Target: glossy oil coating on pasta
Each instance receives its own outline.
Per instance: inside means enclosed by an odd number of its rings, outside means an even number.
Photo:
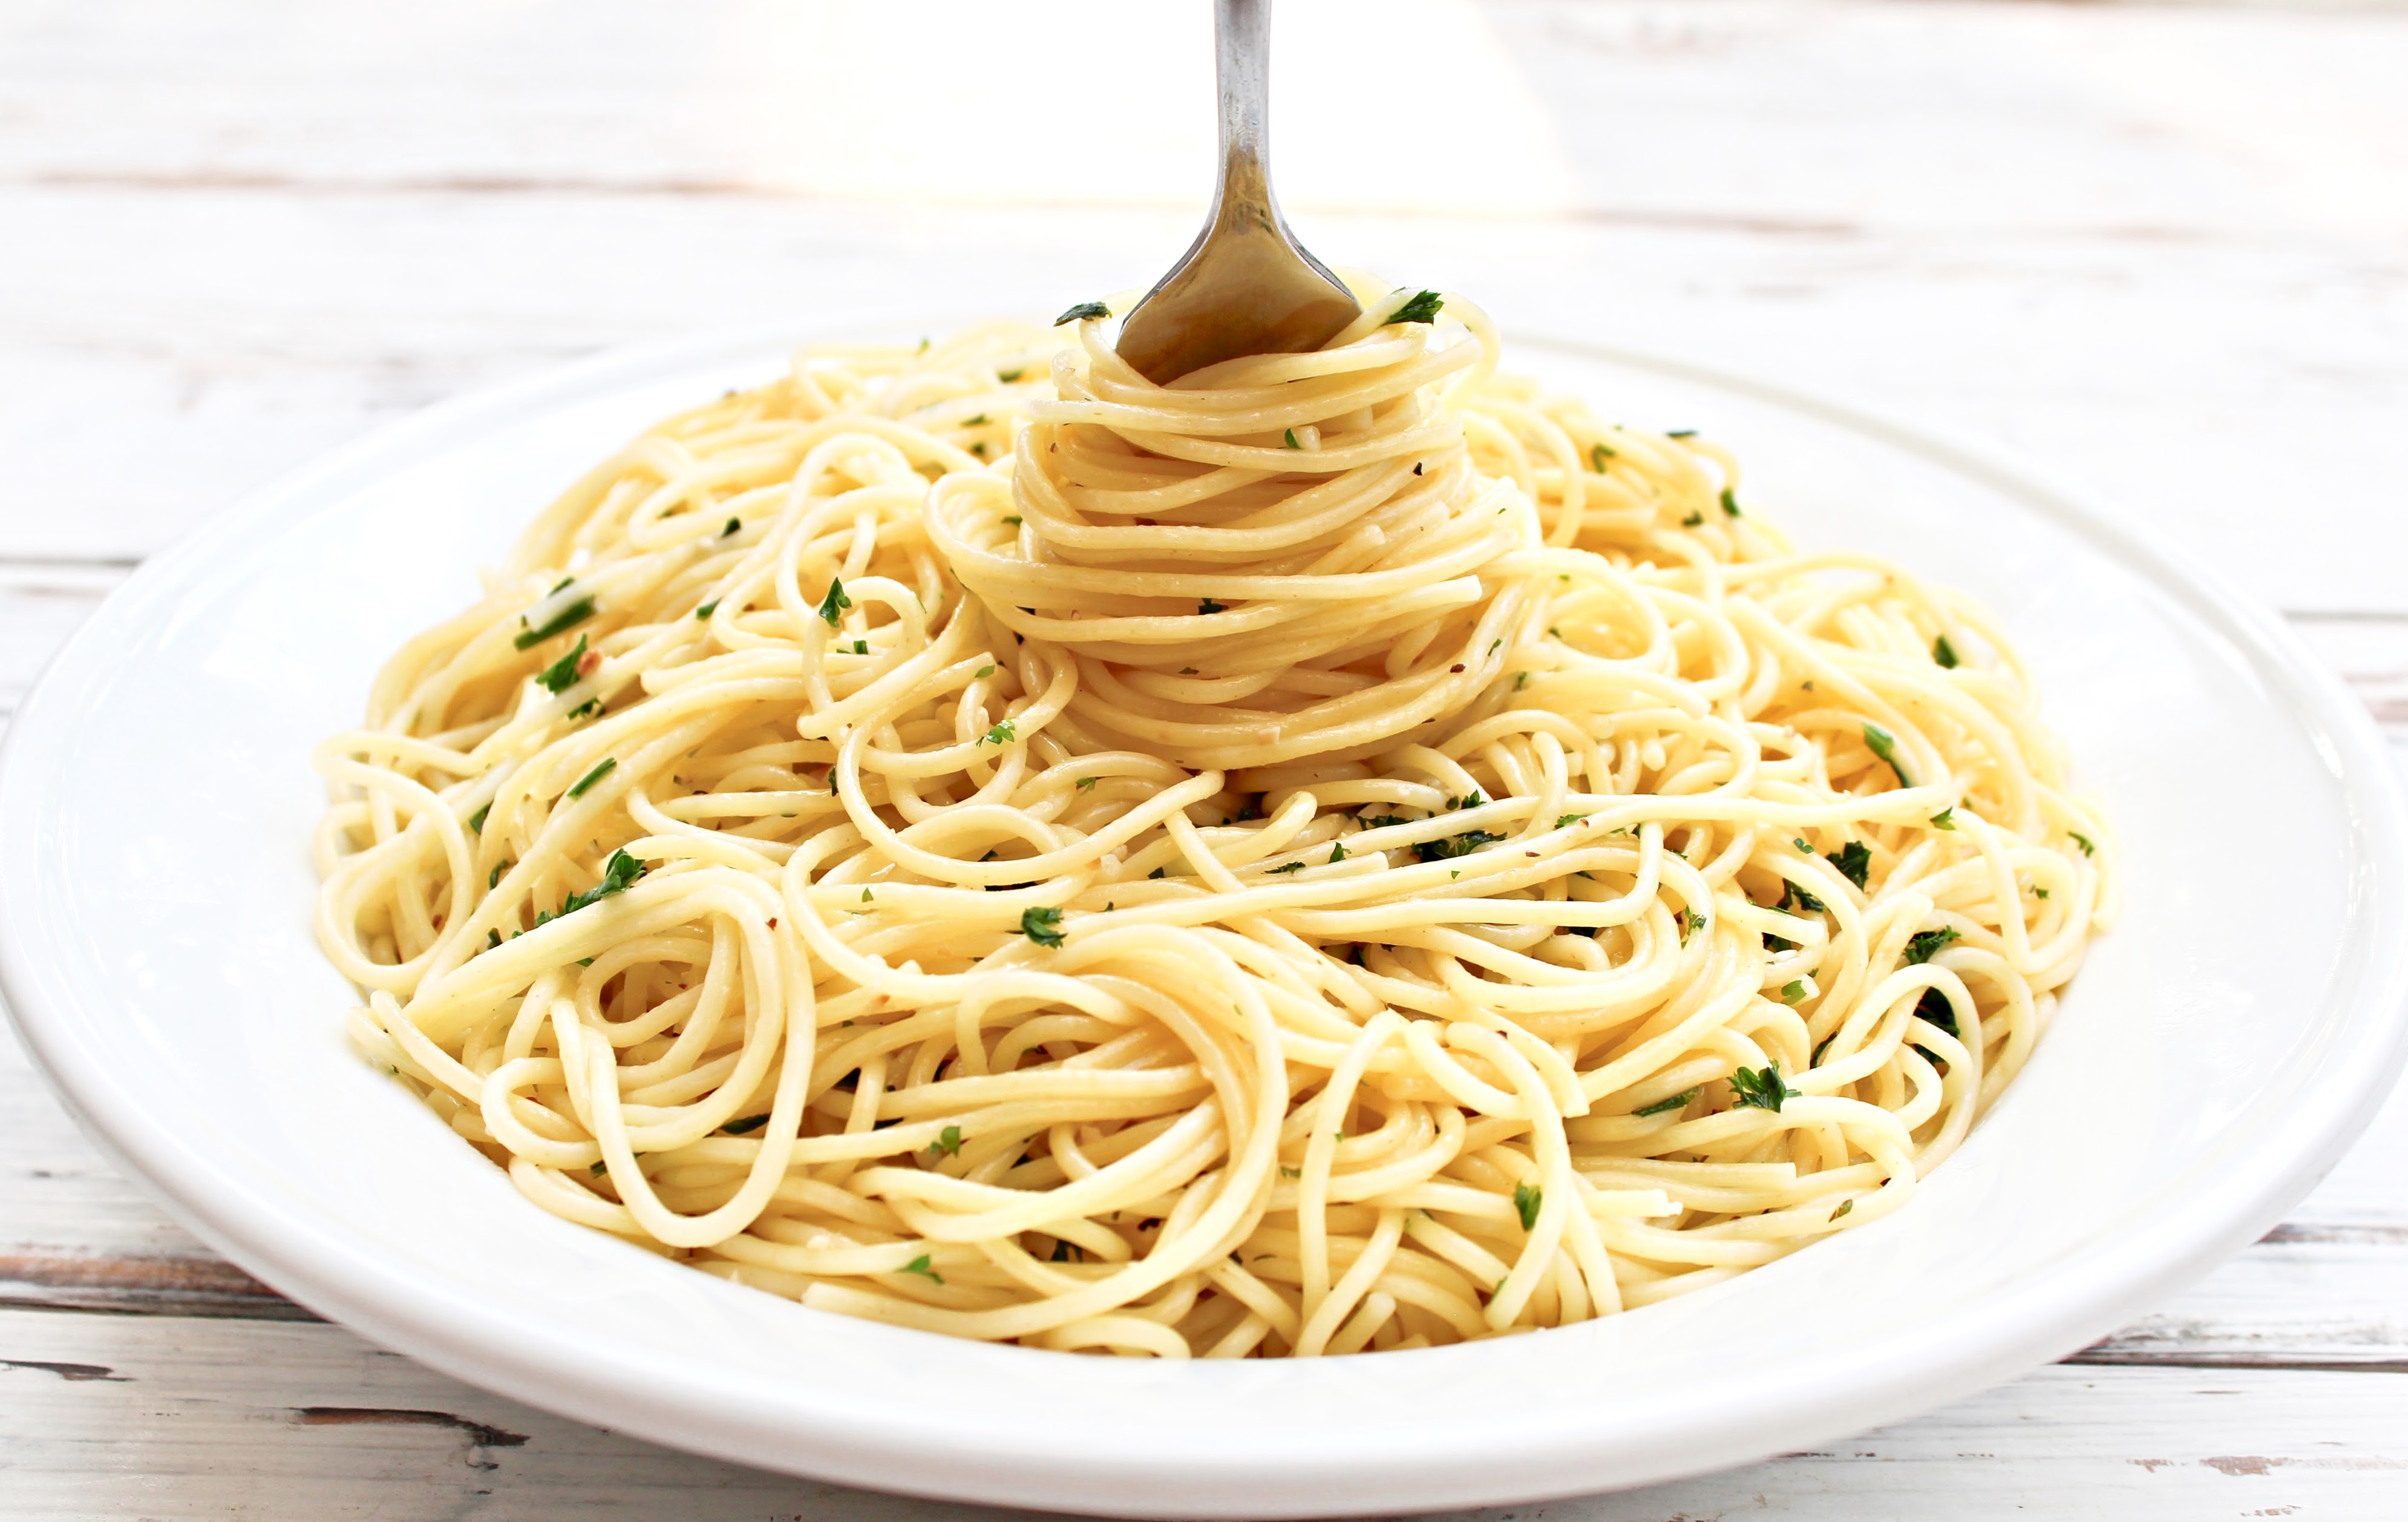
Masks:
[[[2114,897],[2104,822],[2074,795],[2013,649],[1984,611],[1867,554],[1795,551],[1756,513],[1728,454],[1698,438],[1602,424],[1580,403],[1495,373],[1498,339],[1476,307],[1449,294],[1435,322],[1382,323],[1411,294],[1363,283],[1366,319],[1320,353],[1242,358],[1158,388],[1120,364],[1098,321],[1053,331],[996,323],[928,346],[803,350],[788,378],[666,420],[596,468],[528,528],[473,608],[409,642],[377,679],[365,725],[326,742],[321,942],[366,996],[353,1036],[545,1210],[810,1306],[974,1338],[1165,1357],[1307,1356],[1428,1345],[1615,1314],[1718,1281],[1900,1207],[2024,1064]]]

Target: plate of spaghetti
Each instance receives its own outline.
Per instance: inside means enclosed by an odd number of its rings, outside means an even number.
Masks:
[[[434,410],[239,507],[138,572],[74,641],[11,726],[0,785],[0,973],[28,1042],[86,1127],[208,1242],[299,1300],[448,1371],[566,1414],[745,1463],[942,1498],[1131,1515],[1352,1514],[1514,1501],[1675,1477],[1916,1412],[2081,1346],[2273,1223],[2361,1128],[2401,1064],[2408,864],[2398,789],[2364,712],[2272,621],[2077,495],[1989,452],[1808,394],[1560,338],[1503,339],[1471,298],[1352,276],[1366,315],[1318,352],[1246,357],[1156,386],[1111,352],[1113,298],[1042,322],[900,323],[877,335],[755,334],[615,357]]]

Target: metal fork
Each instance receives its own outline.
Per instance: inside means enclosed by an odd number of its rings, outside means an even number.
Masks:
[[[1297,242],[1277,208],[1267,167],[1268,0],[1216,0],[1215,25],[1220,115],[1221,177],[1205,227],[1184,256],[1124,319],[1116,352],[1148,379],[1162,385],[1217,362],[1248,354],[1307,352],[1320,347],[1360,315],[1359,305],[1342,283]]]

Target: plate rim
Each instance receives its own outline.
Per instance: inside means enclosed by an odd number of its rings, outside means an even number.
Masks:
[[[1360,1484],[1367,1456],[1211,1474],[968,1449],[942,1433],[912,1439],[823,1407],[810,1442],[690,1384],[669,1392],[621,1355],[615,1383],[597,1377],[610,1349],[577,1348],[578,1379],[562,1378],[563,1342],[381,1266],[156,1126],[77,1041],[71,994],[29,946],[28,873],[0,875],[0,991],[37,1071],[86,1134],[200,1239],[302,1303],[446,1373],[538,1408],[739,1464],[938,1499],[1156,1515],[1295,1515],[1301,1497],[1321,1515],[1529,1501],[1598,1488],[1562,1451],[1578,1437],[1568,1418],[1536,1424],[1487,1473],[1516,1472],[1515,1484],[1452,1484],[1408,1461],[1375,1489]],[[2258,1236],[2305,1194],[2372,1120],[2408,1059],[2408,940],[2386,946],[2367,909],[2329,1006],[2349,1041],[2312,1064],[2303,1083],[2315,1099],[2263,1133],[2228,1194],[2152,1203],[2123,1227],[1979,1309],[1952,1316],[1948,1358],[1901,1373],[1896,1338],[1872,1337],[1842,1365],[1819,1365],[1813,1398],[1825,1418],[1807,1420],[1793,1391],[1776,1387],[1717,1429],[1605,1482],[1620,1489],[1749,1462],[1819,1429],[1831,1438],[1944,1403],[2082,1345]],[[2279,617],[2154,531],[2128,523],[2094,495],[1998,446],[1839,393],[1660,352],[1568,336],[1507,332],[1508,350],[1552,352],[1705,384],[1831,423],[2002,491],[2114,561],[2239,651],[2324,752],[2358,847],[2356,897],[2408,910],[2408,807],[2373,718]],[[45,783],[28,759],[73,734],[90,668],[119,623],[244,547],[262,524],[290,530],[389,472],[556,409],[682,369],[767,362],[802,340],[860,332],[871,319],[750,325],[609,352],[452,397],[371,431],[214,511],[136,568],[55,653],[0,739],[0,859],[24,861]],[[2072,1309],[2062,1285],[2076,1271],[2102,1276]]]

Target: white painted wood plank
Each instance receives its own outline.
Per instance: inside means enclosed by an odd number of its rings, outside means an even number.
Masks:
[[[573,1424],[447,1380],[330,1327],[0,1312],[0,1455],[8,1515],[51,1518],[212,1518],[257,1515],[264,1492],[279,1516],[407,1519],[491,1515],[537,1522],[672,1515],[696,1522],[769,1517],[858,1522],[1001,1515],[873,1495],[753,1472]],[[1930,1415],[1807,1453],[1641,1492],[1453,1515],[1462,1522],[1657,1522],[1742,1514],[1789,1518],[1945,1517],[1959,1522],[2032,1515],[2069,1519],[2220,1515],[2387,1516],[2408,1485],[2408,1378],[2333,1373],[2056,1367]]]

